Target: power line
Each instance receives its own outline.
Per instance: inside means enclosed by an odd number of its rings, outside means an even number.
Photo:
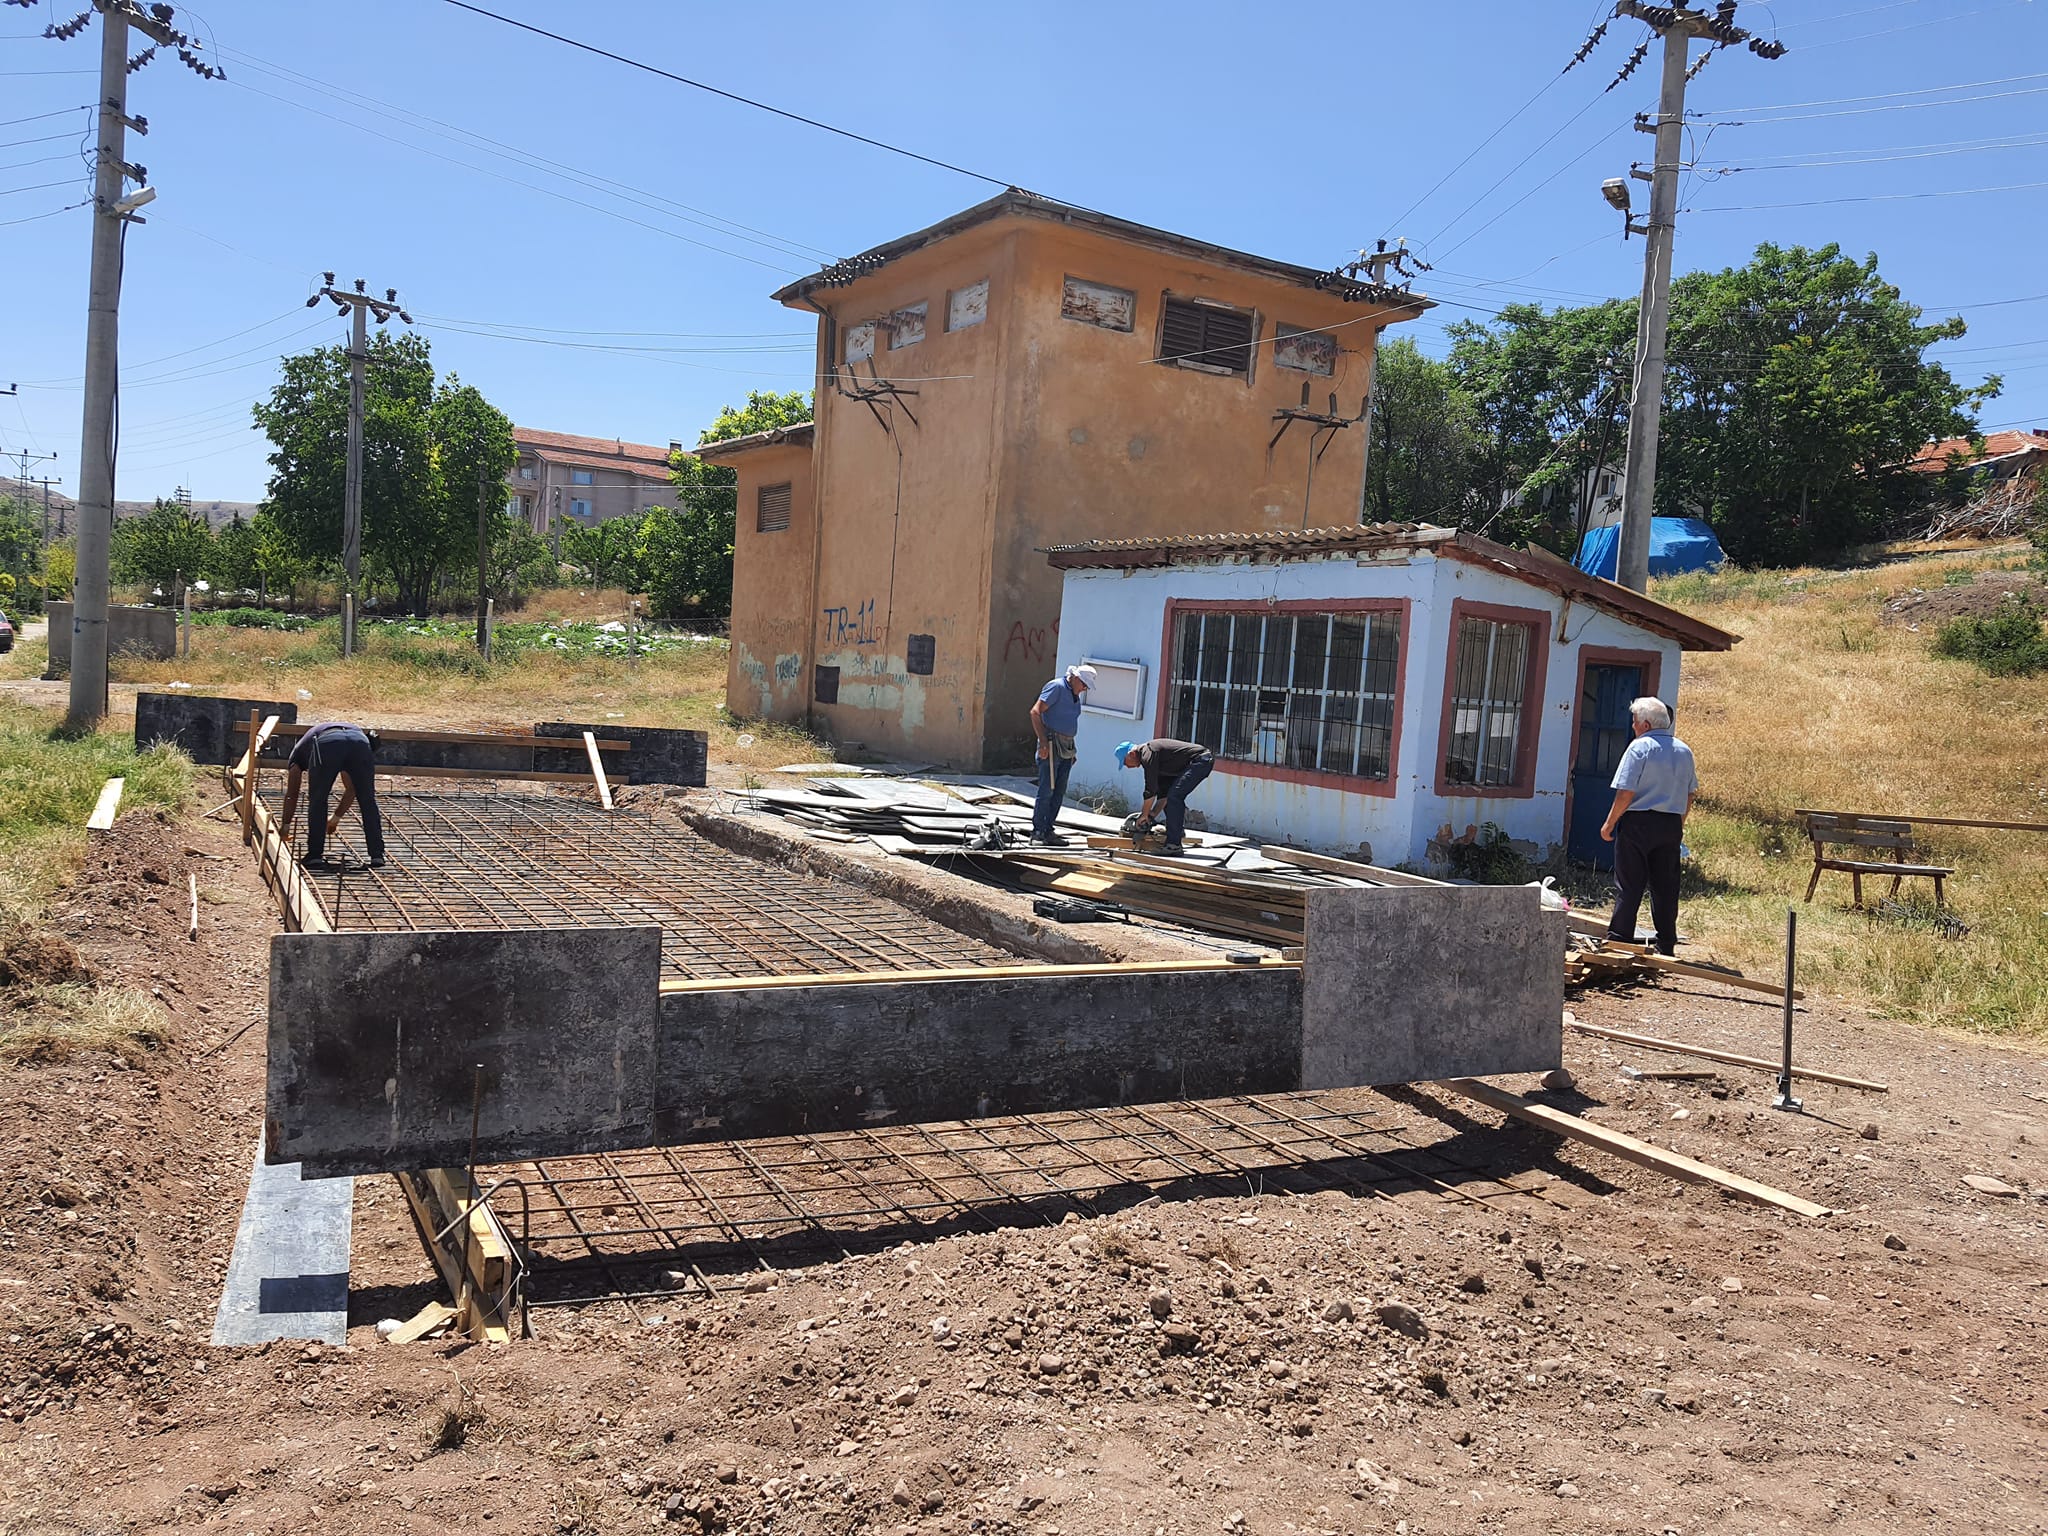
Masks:
[[[2048,188],[2048,180],[2034,182],[1975,188],[1947,189],[1918,192],[1887,193],[1751,205],[1713,205],[1687,208],[1681,211],[1688,213],[1702,213],[1748,211],[1770,211],[1860,203],[1902,200],[1923,200],[2033,190]]]
[[[61,109],[9,119],[0,120],[0,127],[14,126],[22,123],[40,121],[74,112],[82,112],[92,110],[85,103],[74,107]]]
[[[471,4],[466,0],[444,0],[448,4],[512,27],[713,95],[900,156],[1002,188],[1020,185],[1011,179],[995,177],[717,87],[659,67]]]
[[[1985,87],[2048,79],[2048,71],[2009,77],[2001,77],[1979,81],[1887,92],[1855,97],[1820,99],[1802,102],[1701,109],[1702,115],[1714,115],[1732,112],[1769,112],[1827,106],[1848,105],[1965,90],[1977,90]]]

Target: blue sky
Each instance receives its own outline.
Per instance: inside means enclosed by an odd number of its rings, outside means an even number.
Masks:
[[[400,290],[445,371],[458,371],[521,424],[659,443],[691,440],[727,400],[811,383],[810,327],[766,298],[788,276],[927,224],[993,192],[992,183],[880,151],[537,38],[435,0],[352,0],[348,7],[210,0],[179,15],[229,70],[226,83],[202,81],[165,56],[131,78],[131,106],[153,129],[130,147],[160,195],[128,240],[119,494],[257,500],[267,471],[247,409],[273,382],[277,355],[342,336],[330,308],[303,308],[323,269]],[[893,3],[776,9],[479,0],[494,9],[1010,183],[1259,254],[1327,267],[1384,235],[1404,236],[1436,265],[1417,285],[1445,304],[1405,332],[1441,351],[1443,325],[1516,299],[1566,303],[1636,291],[1642,251],[1598,197],[1598,183],[1650,154],[1629,119],[1654,104],[1655,62],[1604,92],[1644,29],[1620,20],[1584,66],[1558,74],[1606,7],[1583,0],[1358,7],[1346,14],[1201,3],[1051,10]],[[1961,313],[1971,334],[1940,349],[1960,377],[2006,376],[1985,427],[2048,423],[2048,0],[1787,0],[1743,4],[1737,20],[1791,48],[1778,62],[1724,51],[1697,78],[1677,270],[1739,264],[1760,239],[1878,252],[1885,275],[1932,314]],[[0,9],[0,264],[12,300],[0,338],[0,447],[56,452],[65,491],[75,491],[88,222],[78,148],[98,45],[36,38],[73,6]]]

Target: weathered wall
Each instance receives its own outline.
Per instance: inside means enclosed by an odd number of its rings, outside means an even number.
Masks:
[[[1020,221],[1012,343],[1005,381],[1003,492],[992,563],[986,756],[993,762],[1028,758],[1028,708],[1063,651],[1060,582],[1039,551],[1045,545],[1089,539],[1351,525],[1358,521],[1364,428],[1336,431],[1309,481],[1311,428],[1296,422],[1268,455],[1279,409],[1299,406],[1307,383],[1313,410],[1326,412],[1333,390],[1342,415],[1360,413],[1382,312],[1298,286],[1036,220]],[[1256,321],[1252,369],[1245,377],[1160,362],[1163,301],[1168,294],[1252,310]],[[1132,329],[1123,332],[1063,317],[1062,292],[1068,275],[1133,293]],[[1303,329],[1328,327],[1339,348],[1330,378],[1277,365],[1273,341],[1280,323]]]
[[[1502,574],[1422,552],[1391,559],[1335,558],[1262,564],[1233,561],[1129,572],[1089,570],[1066,571],[1057,666],[1088,656],[1138,659],[1146,669],[1144,712],[1137,720],[1084,713],[1073,785],[1080,791],[1121,791],[1134,805],[1143,788],[1138,773],[1114,768],[1114,745],[1165,733],[1161,669],[1168,601],[1277,602],[1400,599],[1410,602],[1402,675],[1400,730],[1391,796],[1255,774],[1224,760],[1190,803],[1221,828],[1355,857],[1369,850],[1370,862],[1428,864],[1445,841],[1466,838],[1488,821],[1543,853],[1564,838],[1580,649],[1590,647],[1656,652],[1660,660],[1659,695],[1676,700],[1680,651],[1676,642]],[[1444,688],[1451,653],[1453,602],[1460,600],[1541,611],[1550,623],[1533,781],[1527,796],[1444,794],[1438,784]]]
[[[901,399],[866,402],[826,387],[817,392],[815,492],[819,528],[815,575],[809,584],[810,664],[839,669],[837,703],[813,697],[812,715],[835,739],[922,761],[975,763],[980,751],[990,532],[996,488],[994,441],[1010,258],[1000,227],[987,227],[904,258],[857,284],[816,296],[831,313],[834,356],[844,359],[856,328],[920,303],[927,305],[922,339],[893,345],[889,327],[876,323],[872,357],[855,365],[860,390],[874,390],[877,376],[906,392]],[[985,280],[993,296],[980,323],[948,331],[948,294]],[[930,636],[931,672],[911,672],[911,636]]]
[[[177,651],[178,612],[175,608],[117,605],[109,607],[108,647],[110,655],[133,654],[156,659],[170,659]],[[70,669],[74,620],[74,604],[59,599],[48,604],[49,669],[53,672]]]
[[[725,461],[738,473],[738,490],[727,707],[742,718],[799,721],[805,713],[812,624],[810,589],[816,530],[811,443],[783,443],[756,446]],[[763,485],[791,484],[790,524],[786,530],[764,533],[757,531],[758,492]]]

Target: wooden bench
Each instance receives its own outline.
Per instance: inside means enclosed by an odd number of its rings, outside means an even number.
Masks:
[[[1937,908],[1944,904],[1943,881],[1955,872],[1953,867],[1908,862],[1915,850],[1911,822],[1844,813],[1805,812],[1802,816],[1814,847],[1814,868],[1804,900],[1811,903],[1823,871],[1850,872],[1855,907],[1863,907],[1861,883],[1864,874],[1892,877],[1891,895],[1896,896],[1906,876],[1928,877],[1933,881]],[[1866,856],[1842,856],[1828,851],[1833,849],[1870,850]],[[1889,859],[1877,857],[1888,852]]]

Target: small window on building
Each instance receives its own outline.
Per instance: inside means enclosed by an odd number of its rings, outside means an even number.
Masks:
[[[1180,366],[1246,375],[1251,368],[1256,319],[1251,312],[1169,297],[1164,300],[1158,360]]]
[[[1176,613],[1167,687],[1169,703],[1167,735],[1207,745],[1221,758],[1383,781],[1393,774],[1392,747],[1401,664],[1399,614],[1390,610],[1313,613],[1180,612]]]
[[[516,518],[522,515],[525,498],[515,495],[509,498],[504,511],[508,517]]]
[[[1061,312],[1063,317],[1117,331],[1130,332],[1134,327],[1135,293],[1067,275],[1064,281]]]
[[[925,334],[928,306],[925,301],[896,311],[887,318],[891,351],[907,348],[922,340]]]
[[[948,297],[947,328],[949,332],[962,330],[981,324],[986,319],[989,288],[988,279],[983,280],[952,292]]]
[[[571,499],[570,504],[570,516],[587,521],[591,515],[591,502],[584,499]]]
[[[813,692],[815,703],[822,705],[835,705],[838,701],[840,670],[839,666],[817,665],[814,669],[814,683]]]
[[[573,469],[571,473],[571,484],[579,486],[591,486],[594,482],[593,472],[586,469]]]
[[[789,529],[792,512],[792,484],[787,482],[759,487],[757,494],[757,514],[756,531],[762,533],[783,531]]]
[[[1525,716],[1532,703],[1526,697],[1534,630],[1532,625],[1463,615],[1459,622],[1452,664],[1450,727],[1444,750],[1444,778],[1449,784],[1486,787],[1514,785],[1521,766]]]
[[[518,466],[518,478],[529,481],[534,479],[536,474],[535,466],[529,463],[523,463]]]
[[[1334,375],[1338,346],[1335,337],[1325,332],[1307,330],[1279,322],[1275,328],[1276,337],[1273,348],[1274,363],[1278,366],[1327,377]]]
[[[844,360],[850,364],[867,360],[873,356],[875,348],[876,326],[873,321],[848,327],[845,333]]]
[[[935,669],[935,636],[931,634],[913,634],[908,637],[906,645],[906,672],[911,675],[932,676]]]

